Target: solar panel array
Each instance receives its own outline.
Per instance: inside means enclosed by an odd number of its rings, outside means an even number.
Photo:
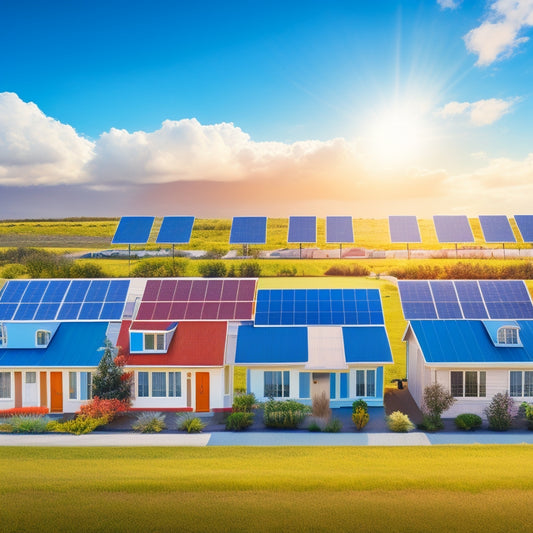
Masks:
[[[353,222],[351,216],[328,216],[326,219],[326,243],[350,243],[354,242]]]
[[[111,320],[121,320],[130,280],[93,280],[81,279],[77,280],[15,280],[7,282],[0,296],[0,320],[30,321]]]
[[[176,244],[189,243],[195,218],[192,216],[169,216],[164,217],[156,240],[157,243],[168,244]]]
[[[384,321],[379,289],[262,289],[258,290],[255,317],[255,325],[259,326],[326,325],[383,325]]]
[[[533,242],[533,215],[515,215],[514,218],[524,242]]]
[[[424,281],[417,280],[413,281],[399,281],[398,284],[404,317],[408,320],[423,319],[533,319],[533,305],[525,283],[518,280],[440,280]]]
[[[317,234],[316,227],[316,216],[292,216],[289,218],[288,239],[288,243],[316,243],[317,239],[316,234]]]
[[[514,235],[508,218],[504,215],[480,215],[479,218],[485,241],[488,243],[506,243],[516,242],[516,239]]]
[[[468,219],[466,215],[435,215],[433,218],[438,240],[441,243],[459,243],[474,242],[474,238]]]
[[[267,217],[234,217],[233,220],[229,240],[230,244],[266,244],[266,235]]]
[[[112,244],[142,244],[147,243],[151,232],[155,217],[149,217],[139,216],[137,217],[122,217],[119,222],[116,231],[112,240]]]
[[[143,296],[135,320],[155,320],[160,321],[191,320],[250,320],[252,316],[256,283],[256,279],[178,279],[169,279],[147,281]]]
[[[417,243],[421,242],[421,237],[417,219],[417,216],[389,216],[389,230],[392,243]]]

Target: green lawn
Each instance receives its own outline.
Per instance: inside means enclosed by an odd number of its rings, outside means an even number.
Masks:
[[[531,527],[531,492],[533,488],[532,446],[409,447],[401,448],[348,447],[226,448],[0,448],[1,501],[0,510],[0,531],[188,531],[223,531],[286,532],[309,531],[411,532],[420,531],[480,532],[529,531]]]

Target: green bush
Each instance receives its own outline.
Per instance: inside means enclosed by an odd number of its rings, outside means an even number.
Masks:
[[[333,417],[327,424],[324,429],[324,432],[335,433],[339,433],[342,429],[342,425],[341,421],[337,418]]]
[[[293,268],[288,267],[284,267],[279,270],[276,275],[279,277],[294,277],[297,275],[297,271],[296,267],[291,267]]]
[[[218,278],[226,276],[226,264],[222,261],[208,261],[203,263],[199,264],[198,269],[200,275],[205,278]]]
[[[494,395],[489,405],[484,411],[487,417],[489,424],[489,429],[497,431],[506,431],[511,428],[512,423],[514,406],[514,400],[509,395],[507,391],[504,393],[498,393]]]
[[[370,275],[370,271],[367,266],[355,263],[351,265],[336,265],[329,268],[324,274],[332,276],[343,276],[364,277]]]
[[[75,419],[64,422],[54,421],[49,422],[47,427],[48,431],[63,433],[70,433],[78,435],[90,433],[99,427],[108,423],[108,417],[94,418],[83,415],[79,415]]]
[[[188,413],[183,414],[179,414],[177,417],[177,427],[179,430],[186,431],[189,433],[199,433],[204,429],[206,424],[202,422],[200,418],[195,417]]]
[[[357,399],[359,400],[354,401],[352,405],[352,413],[355,413],[358,409],[362,409],[366,412],[368,413],[368,403],[361,399]]]
[[[43,433],[48,431],[47,427],[50,420],[48,417],[29,415],[18,415],[10,418],[6,424],[11,426],[11,432],[16,433]]]
[[[264,404],[263,419],[265,426],[273,428],[292,429],[297,428],[303,421],[306,416],[311,413],[311,407],[292,400],[279,401],[271,399]]]
[[[240,263],[239,268],[239,276],[246,278],[255,278],[261,276],[261,268],[260,264],[254,261],[248,261]]]
[[[165,415],[158,412],[154,413],[150,412],[143,412],[138,415],[136,422],[132,425],[132,429],[139,432],[144,433],[157,433],[161,431],[166,428],[165,419]]]
[[[435,431],[444,427],[441,418],[441,414],[450,408],[454,404],[456,400],[444,386],[439,383],[434,383],[425,387],[423,393],[423,405],[422,410],[424,414],[424,420],[423,424],[424,428],[430,431]]]
[[[152,258],[148,259],[143,259],[138,263],[135,266],[132,271],[132,277],[182,277],[186,275],[189,265],[190,260],[186,258]]]
[[[316,420],[312,420],[308,427],[308,430],[311,432],[319,432],[322,430],[320,426],[317,422]]]
[[[528,404],[527,402],[523,402],[520,407],[523,413],[523,415],[526,419],[528,424],[528,428],[529,430],[533,430],[533,404]]]
[[[399,411],[395,411],[386,417],[386,422],[389,429],[394,432],[407,432],[413,430],[415,427],[407,415]]]
[[[465,413],[457,416],[454,421],[457,428],[461,430],[467,431],[476,429],[481,427],[482,423],[481,417],[475,414],[469,413]]]
[[[352,414],[352,419],[358,431],[365,427],[369,420],[369,416],[368,412],[362,407],[357,407]]]
[[[246,429],[252,425],[254,420],[254,413],[250,412],[232,412],[228,417],[226,421],[226,430],[233,431],[241,431]]]
[[[427,415],[429,414],[424,414],[422,423],[418,424],[418,428],[430,432],[435,432],[444,428],[444,425],[440,417],[435,417]]]
[[[247,413],[251,412],[254,407],[256,403],[256,396],[252,393],[250,394],[238,394],[234,396],[232,408],[233,412],[240,412]]]

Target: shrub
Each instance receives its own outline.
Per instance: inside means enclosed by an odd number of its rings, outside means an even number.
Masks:
[[[368,403],[361,399],[357,399],[359,400],[354,401],[352,405],[352,413],[356,413],[357,409],[362,409],[366,412],[368,412]]]
[[[2,410],[0,410],[0,418],[6,418],[19,415],[45,415],[49,413],[49,409],[46,407],[16,407],[18,408],[13,408]]]
[[[365,427],[369,420],[369,416],[368,411],[361,407],[357,407],[352,414],[352,419],[358,431]]]
[[[99,427],[108,423],[108,417],[94,418],[84,415],[78,415],[75,419],[64,422],[52,421],[48,424],[48,430],[50,431],[64,433],[70,433],[78,435],[90,433]]]
[[[1,277],[7,279],[13,279],[20,278],[26,275],[26,268],[22,265],[16,264],[12,264],[4,267],[1,272]]]
[[[522,404],[524,415],[528,423],[528,428],[529,430],[533,430],[533,404],[528,404],[524,401]]]
[[[284,267],[279,270],[276,275],[279,277],[295,277],[297,274],[297,268],[295,267],[289,268],[291,267]]]
[[[144,433],[157,433],[161,431],[166,428],[165,419],[165,415],[158,412],[154,413],[150,412],[143,412],[138,415],[136,422],[132,425],[132,429],[139,432]]]
[[[198,433],[202,431],[205,427],[205,423],[202,422],[200,418],[194,417],[188,413],[183,414],[179,414],[177,417],[177,427],[179,430],[186,431],[189,433]]]
[[[104,348],[104,353],[96,371],[93,376],[92,391],[94,396],[104,399],[116,399],[129,401],[131,393],[130,380],[124,377],[130,374],[125,374],[122,367],[116,361],[117,349],[113,347],[110,341],[106,338]]]
[[[466,431],[473,430],[478,428],[482,426],[482,421],[481,417],[475,414],[468,413],[464,413],[457,416],[454,421],[457,428]]]
[[[337,433],[341,431],[342,429],[342,425],[341,421],[337,418],[333,417],[327,424],[324,429],[324,432]]]
[[[92,418],[101,418],[106,417],[110,423],[118,413],[123,413],[129,411],[129,403],[127,400],[109,399],[103,399],[96,396],[90,401],[82,406],[77,414]]]
[[[311,432],[319,432],[321,431],[321,427],[320,426],[317,422],[316,420],[312,420],[308,427],[308,430]]]
[[[395,411],[386,417],[386,422],[389,429],[394,432],[407,432],[413,430],[415,427],[407,415],[399,411]]]
[[[16,415],[11,417],[7,423],[11,426],[11,431],[14,433],[43,433],[47,431],[47,426],[50,421],[48,417],[29,415]]]
[[[252,412],[252,410],[256,404],[256,400],[255,396],[252,392],[251,394],[238,394],[234,396],[232,408],[232,412],[242,412],[247,413]]]
[[[484,411],[487,417],[489,424],[489,429],[497,431],[506,431],[511,427],[512,423],[514,407],[514,400],[509,395],[507,391],[504,393],[498,393],[494,395],[489,405]]]
[[[132,271],[132,277],[181,277],[185,276],[188,269],[190,260],[186,258],[154,258],[152,259],[144,259],[137,264]]]
[[[321,396],[314,395],[312,399],[312,412],[313,416],[318,418],[325,419],[331,419],[330,399],[323,390]]]
[[[423,393],[423,402],[422,411],[424,412],[425,416],[424,426],[430,430],[442,429],[443,425],[441,418],[441,414],[452,406],[456,400],[439,382],[425,387]]]
[[[278,401],[271,399],[264,404],[263,421],[267,427],[287,429],[293,429],[297,427],[311,411],[310,407],[293,400]]]
[[[261,268],[260,264],[254,261],[249,261],[240,263],[239,268],[239,277],[250,278],[260,277],[261,273]]]
[[[202,277],[207,278],[218,278],[226,276],[226,265],[221,261],[208,261],[204,263],[201,263],[198,268],[198,271]]]
[[[232,412],[228,417],[226,421],[226,430],[233,431],[241,431],[246,429],[252,425],[254,420],[254,413],[250,412],[236,411],[238,412]]]
[[[434,432],[444,428],[444,425],[440,417],[438,419],[430,416],[428,414],[424,414],[422,422],[418,426],[418,428],[429,432]]]
[[[366,266],[355,263],[351,265],[336,265],[329,268],[324,274],[334,276],[347,276],[362,277],[370,275],[370,269]]]

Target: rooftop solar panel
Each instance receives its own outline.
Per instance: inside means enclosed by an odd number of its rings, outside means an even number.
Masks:
[[[176,244],[182,244],[189,243],[195,218],[191,216],[169,216],[164,217],[156,240],[157,243]]]
[[[231,229],[229,242],[232,244],[266,244],[266,235],[267,217],[234,217],[233,220]]]
[[[437,319],[438,317],[432,294],[429,283],[430,282],[421,280],[409,281],[402,280],[397,282],[404,316],[407,320],[414,319]]]
[[[474,238],[468,219],[466,215],[435,215],[433,218],[438,240],[441,243],[459,243],[474,242]]]
[[[116,232],[112,240],[112,244],[143,244],[148,242],[148,241],[155,217],[148,217],[140,216],[138,217],[122,217],[119,222]]]
[[[514,215],[514,218],[517,225],[520,233],[524,242],[533,242],[533,215]]]
[[[328,216],[326,219],[326,243],[350,243],[354,242],[353,222],[351,216]]]
[[[421,243],[421,237],[417,219],[417,216],[389,216],[389,229],[391,241],[393,243]]]
[[[316,243],[316,216],[292,216],[289,218],[288,239],[288,243]]]
[[[438,317],[442,319],[461,319],[463,317],[454,285],[452,281],[431,281],[430,286],[433,296]]]
[[[24,293],[21,299],[21,302],[28,303],[39,303],[41,300],[44,294],[49,282],[42,280],[32,280],[29,284]]]
[[[516,240],[507,216],[503,215],[480,215],[479,218],[485,241],[488,243],[506,243],[516,242]]]
[[[23,281],[15,280],[7,282],[4,286],[2,294],[0,300],[0,302],[4,303],[19,302],[26,289],[30,282],[28,281]]]

